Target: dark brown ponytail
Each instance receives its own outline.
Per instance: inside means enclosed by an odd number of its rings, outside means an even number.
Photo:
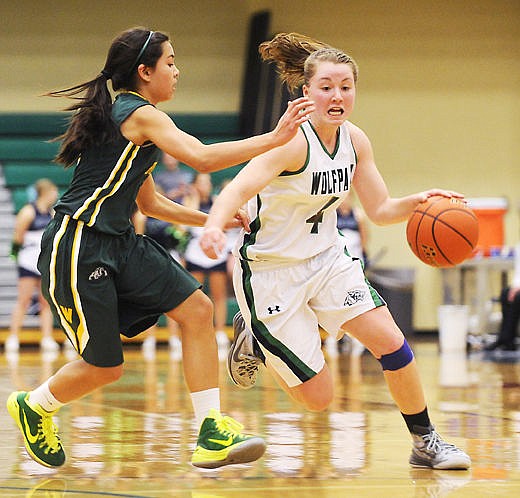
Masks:
[[[112,97],[107,84],[110,78],[114,92],[122,89],[135,90],[137,82],[137,68],[139,64],[144,64],[153,68],[162,54],[162,43],[169,39],[166,34],[138,27],[127,30],[114,39],[110,47],[104,67],[96,78],[64,90],[49,92],[46,96],[71,98],[77,101],[64,110],[73,112],[67,131],[56,140],[63,140],[60,149],[55,161],[68,167],[76,162],[84,150],[94,144],[108,143],[116,138],[118,130],[111,118],[112,102]]]

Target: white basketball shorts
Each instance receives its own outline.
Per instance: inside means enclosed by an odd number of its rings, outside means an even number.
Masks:
[[[294,265],[267,265],[262,263],[237,260],[233,278],[236,297],[244,318],[260,345],[270,366],[292,387],[308,380],[321,371],[325,362],[321,347],[320,326],[330,335],[340,339],[344,332],[340,329],[343,324],[359,315],[386,303],[366,280],[360,260],[351,258],[342,247],[335,246],[309,259]]]

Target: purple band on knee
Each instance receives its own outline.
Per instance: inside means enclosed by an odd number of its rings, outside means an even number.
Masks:
[[[412,361],[414,357],[413,353],[405,338],[403,345],[396,351],[392,353],[388,354],[382,356],[379,360],[384,370],[388,370],[393,371],[398,370],[406,366]]]

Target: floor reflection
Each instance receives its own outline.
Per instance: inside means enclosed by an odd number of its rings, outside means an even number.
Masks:
[[[159,351],[153,361],[146,361],[135,345],[126,351],[126,372],[121,380],[62,409],[56,418],[67,454],[68,464],[58,471],[42,467],[27,457],[19,435],[5,409],[1,410],[0,497],[120,496],[145,497],[297,497],[381,496],[390,490],[396,497],[489,496],[500,490],[506,496],[520,496],[520,363],[490,362],[477,355],[440,356],[434,342],[419,342],[414,349],[423,378],[433,420],[442,435],[464,448],[472,456],[473,468],[465,473],[411,469],[408,464],[410,440],[401,417],[389,396],[378,362],[366,354],[356,357],[344,354],[328,360],[335,377],[336,399],[328,411],[321,413],[305,412],[293,403],[264,372],[260,375],[257,387],[248,391],[237,390],[226,378],[225,365],[221,363],[222,407],[225,412],[241,421],[248,431],[264,436],[269,444],[265,456],[257,463],[206,471],[194,468],[189,463],[196,435],[189,397],[185,387],[181,363],[171,359],[167,351]],[[67,361],[63,355],[43,356],[38,352],[24,351],[16,357],[0,356],[0,390],[4,398],[14,389],[31,389]]]

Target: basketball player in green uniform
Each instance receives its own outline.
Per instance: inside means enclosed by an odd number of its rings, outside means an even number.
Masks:
[[[363,343],[380,362],[391,393],[412,435],[413,445],[410,461],[411,465],[441,469],[467,469],[471,459],[460,449],[443,441],[431,424],[413,353],[381,298],[366,280],[360,260],[348,254],[348,244],[337,230],[336,208],[354,188],[369,218],[377,224],[391,224],[407,219],[418,204],[433,195],[461,196],[454,192],[434,189],[400,198],[391,198],[375,164],[369,139],[362,130],[347,120],[354,106],[357,72],[356,63],[343,52],[298,34],[281,34],[259,46],[263,59],[277,62],[282,79],[293,89],[303,84],[303,94],[313,100],[316,109],[294,138],[283,146],[256,157],[229,183],[213,204],[200,244],[210,258],[225,247],[224,224],[245,202],[251,220],[251,233],[242,232],[235,248],[234,286],[241,312],[234,319],[235,336],[228,358],[228,369],[232,379],[239,387],[248,388],[254,384],[259,366],[264,362],[284,390],[295,400],[310,410],[324,410],[333,400],[333,381],[322,352],[318,324],[337,340],[347,332]]]
[[[69,110],[74,111],[70,125],[64,135],[57,161],[68,167],[75,164],[74,179],[55,207],[56,214],[43,236],[38,267],[42,275],[43,292],[60,324],[81,358],[65,365],[43,384],[31,392],[13,392],[7,400],[8,410],[21,430],[27,451],[34,460],[48,467],[59,467],[65,463],[65,454],[52,417],[60,407],[120,378],[123,372],[123,355],[120,335],[133,336],[150,327],[162,312],[179,323],[182,333],[184,371],[200,432],[192,461],[195,466],[210,468],[256,460],[265,452],[265,443],[261,438],[242,434],[242,425],[229,417],[221,415],[218,385],[218,358],[213,323],[213,306],[196,281],[152,239],[136,235],[129,221],[136,202],[143,214],[174,223],[202,226],[208,215],[174,203],[156,191],[151,173],[162,150],[200,171],[209,172],[244,162],[259,154],[285,143],[292,138],[314,105],[305,97],[291,103],[273,131],[240,141],[207,145],[178,129],[170,118],[154,106],[173,97],[179,75],[172,46],[165,34],[135,27],[120,34],[112,43],[103,70],[92,81],[48,95],[69,97],[84,94]],[[118,95],[113,103],[107,85],[109,79]],[[245,215],[238,213],[232,226],[247,222]]]

